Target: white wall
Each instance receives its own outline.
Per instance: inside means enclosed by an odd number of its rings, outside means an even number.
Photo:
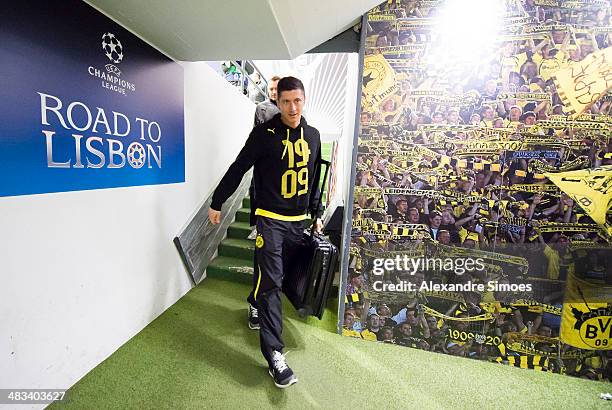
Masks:
[[[0,198],[0,388],[68,388],[190,290],[190,283],[172,240],[220,178],[242,146],[251,128],[255,106],[205,63],[185,63],[185,111],[186,183],[15,197]]]

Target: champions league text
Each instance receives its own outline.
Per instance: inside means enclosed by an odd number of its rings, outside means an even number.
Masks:
[[[88,68],[88,72],[90,75],[102,79],[101,83],[102,87],[109,89],[116,92],[120,94],[126,95],[126,90],[133,91],[137,90],[134,84],[107,73],[102,72],[102,71],[90,66]]]
[[[83,102],[73,101],[66,106],[59,97],[38,92],[40,96],[41,118],[41,126],[48,127],[59,125],[65,129],[79,131],[70,135],[58,134],[55,130],[42,129],[46,142],[47,168],[107,168],[111,169],[124,168],[128,163],[131,168],[162,168],[162,148],[159,143],[162,137],[162,130],[157,122],[139,118],[134,119],[134,126],[127,116],[119,112],[113,111],[108,115],[100,106],[92,110]],[[140,140],[128,144],[120,139],[98,137],[102,134],[119,138],[128,137],[133,130]]]
[[[373,260],[372,276],[383,276],[386,272],[395,270],[404,272],[414,276],[417,272],[427,270],[434,270],[453,271],[456,275],[460,276],[467,272],[481,272],[485,270],[485,265],[482,258],[411,258],[406,255],[400,256],[398,255],[394,258],[377,258]],[[495,292],[531,292],[533,285],[523,283],[517,284],[503,283],[493,280],[482,283],[477,283],[470,281],[462,283],[438,283],[424,280],[420,283],[404,280],[397,283],[386,283],[382,280],[373,280],[372,286],[374,291],[407,292],[482,292],[486,291]]]

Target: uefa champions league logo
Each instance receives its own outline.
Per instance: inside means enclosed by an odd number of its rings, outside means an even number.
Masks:
[[[117,37],[113,34],[109,32],[102,34],[102,48],[109,60],[114,63],[117,64],[121,63],[123,56],[123,48],[121,43]]]
[[[101,86],[117,93],[125,95],[129,92],[134,92],[136,88],[135,84],[130,82],[125,79],[121,78],[122,72],[115,64],[120,64],[124,57],[124,48],[120,40],[112,32],[104,32],[101,37],[101,44],[104,55],[110,60],[110,63],[104,65],[105,71],[92,65],[88,66],[88,73],[93,77],[101,79]]]

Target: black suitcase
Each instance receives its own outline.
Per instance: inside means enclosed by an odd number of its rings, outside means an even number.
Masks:
[[[310,232],[305,232],[301,245],[292,258],[284,261],[284,273],[282,290],[302,318],[311,315],[322,319],[323,314],[328,295],[333,283],[336,263],[338,256],[338,249],[325,238],[314,232],[314,226]],[[323,190],[327,176],[330,162],[324,160],[320,160],[326,167],[318,205],[320,211]]]
[[[318,234],[309,232],[304,234],[303,243],[295,258],[287,262],[283,282],[283,291],[302,318],[311,315],[322,319],[327,298],[333,282],[338,252],[337,248],[326,239]]]

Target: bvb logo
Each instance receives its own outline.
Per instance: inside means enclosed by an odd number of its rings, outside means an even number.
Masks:
[[[264,245],[264,240],[262,235],[260,234],[258,234],[256,238],[256,240],[255,244],[257,248],[262,248]]]
[[[137,142],[133,142],[133,143],[129,145],[127,153],[128,161],[130,165],[134,168],[140,168],[144,165],[145,161],[145,151],[143,146]]]
[[[477,334],[474,337],[474,341],[475,339],[476,343],[481,344],[485,343],[486,339],[486,335],[482,334]]]
[[[573,317],[577,320],[573,328],[578,330],[581,339],[583,343],[593,349],[609,350],[612,346],[612,310],[609,306],[608,308],[602,307],[603,308],[589,309],[586,313],[576,308],[572,308]]]
[[[385,65],[378,61],[367,61],[365,64],[364,75],[363,80],[363,84],[367,91],[372,92],[373,90],[377,90],[385,77],[386,73]]]
[[[102,48],[109,60],[114,63],[117,64],[121,63],[123,56],[123,48],[121,43],[117,37],[113,34],[109,32],[102,34]]]
[[[612,339],[611,330],[610,326],[612,321],[612,316],[600,316],[598,317],[593,317],[583,322],[579,330],[581,339],[584,343],[592,348],[599,349],[610,349],[610,343]]]

